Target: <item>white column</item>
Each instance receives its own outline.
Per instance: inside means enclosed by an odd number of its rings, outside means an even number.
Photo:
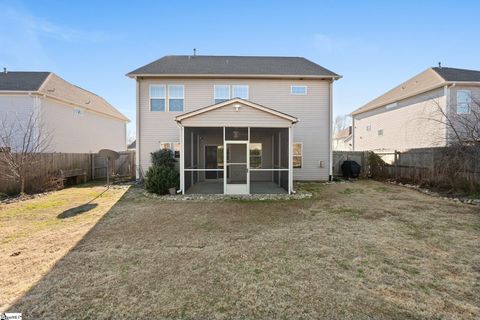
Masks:
[[[291,125],[289,128],[289,137],[288,141],[289,145],[288,150],[288,163],[289,169],[288,174],[289,172],[288,179],[288,190],[289,194],[291,194],[293,190],[293,128]]]
[[[185,195],[184,170],[184,154],[185,150],[184,145],[185,140],[184,135],[184,128],[181,124],[180,126],[180,142],[181,146],[180,157],[180,187],[183,195],[184,193]]]
[[[225,127],[223,127],[223,150],[224,156],[223,154],[224,160],[224,168],[223,175],[224,179],[223,183],[224,187],[224,194],[226,194],[227,182],[227,147],[225,141]]]
[[[247,164],[247,169],[246,167],[247,173],[247,193],[250,194],[250,127],[248,127],[248,140],[246,148],[247,148],[246,154],[247,160],[246,158]]]

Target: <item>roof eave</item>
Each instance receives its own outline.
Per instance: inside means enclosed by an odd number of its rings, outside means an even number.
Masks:
[[[129,73],[125,75],[130,78],[136,78],[140,77],[151,78],[280,78],[303,79],[317,79],[322,80],[329,79],[338,80],[342,78],[342,76],[338,75],[296,75],[256,74],[197,74],[161,74],[139,73]]]

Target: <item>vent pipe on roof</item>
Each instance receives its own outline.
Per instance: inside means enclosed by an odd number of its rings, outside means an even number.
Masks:
[[[3,71],[6,75],[7,71],[7,68],[5,67],[4,66]]]
[[[196,56],[196,48],[194,48],[193,51],[193,56]]]
[[[442,68],[441,62],[438,62],[438,67],[441,68]]]

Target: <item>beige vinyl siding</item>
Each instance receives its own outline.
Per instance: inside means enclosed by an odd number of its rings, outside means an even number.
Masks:
[[[471,108],[479,108],[480,98],[480,84],[476,85],[467,85],[457,84],[454,86],[449,88],[449,103],[448,114],[454,125],[460,130],[462,126],[458,124],[459,118],[471,118],[467,121],[473,123],[475,116],[473,113],[467,114],[457,115],[457,91],[462,90],[469,90],[471,94],[472,103],[471,104]],[[447,138],[449,143],[453,143],[457,140],[454,133],[452,128],[447,127],[448,133]]]
[[[21,126],[26,126],[28,120],[33,114],[34,110],[34,106],[36,97],[27,95],[26,94],[20,95],[0,95],[0,123],[6,122],[7,130],[15,125],[10,121],[17,121],[23,125]],[[13,148],[13,145],[19,145],[23,139],[22,134],[16,135],[13,139],[11,148]]]
[[[438,89],[421,94],[414,97],[399,101],[395,107],[388,107],[384,106],[361,114],[354,115],[354,148],[356,151],[373,150],[403,150],[413,148],[417,148],[441,146],[446,145],[445,136],[445,126],[441,123],[442,117],[439,107],[444,109],[446,101],[443,87]],[[383,136],[378,135],[378,130],[383,130]],[[371,131],[367,131],[367,126],[370,126]]]
[[[329,176],[329,147],[330,143],[329,130],[329,89],[330,81],[320,80],[256,79],[167,79],[158,79],[144,79],[138,80],[140,93],[139,106],[140,125],[137,129],[140,147],[140,163],[144,171],[150,166],[150,153],[158,149],[160,141],[179,141],[180,131],[174,120],[175,116],[214,104],[214,85],[220,85],[224,84],[235,85],[240,84],[249,86],[249,100],[259,104],[296,117],[300,120],[293,128],[293,138],[295,142],[303,142],[303,168],[294,170],[294,180],[327,180]],[[149,101],[149,84],[183,84],[185,88],[184,112],[151,112]],[[293,84],[308,86],[308,95],[292,95],[290,91]],[[324,168],[319,168],[319,161],[324,161]]]
[[[117,151],[126,151],[126,122],[122,120],[105,115],[93,112],[83,108],[83,115],[75,116],[73,106],[68,105],[48,99],[42,99],[41,103],[42,117],[47,129],[52,135],[51,152],[80,153],[84,153],[97,152],[101,149],[111,149]]]
[[[223,107],[182,120],[182,125],[189,127],[214,127],[222,124],[227,127],[287,127],[291,125],[291,121],[279,117],[243,104],[239,103],[241,106],[237,112],[232,103]]]

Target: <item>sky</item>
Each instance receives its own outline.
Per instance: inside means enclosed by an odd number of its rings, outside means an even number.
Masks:
[[[480,34],[480,1],[300,1],[152,1],[76,1],[72,0],[12,1],[0,0],[0,66],[12,71],[52,71],[68,81],[102,96],[130,119],[129,135],[135,135],[135,82],[124,74],[166,55],[191,54],[194,47],[199,55],[246,55],[303,56],[343,76],[334,86],[334,115],[347,114],[416,74],[441,62],[442,66],[480,70]]]

